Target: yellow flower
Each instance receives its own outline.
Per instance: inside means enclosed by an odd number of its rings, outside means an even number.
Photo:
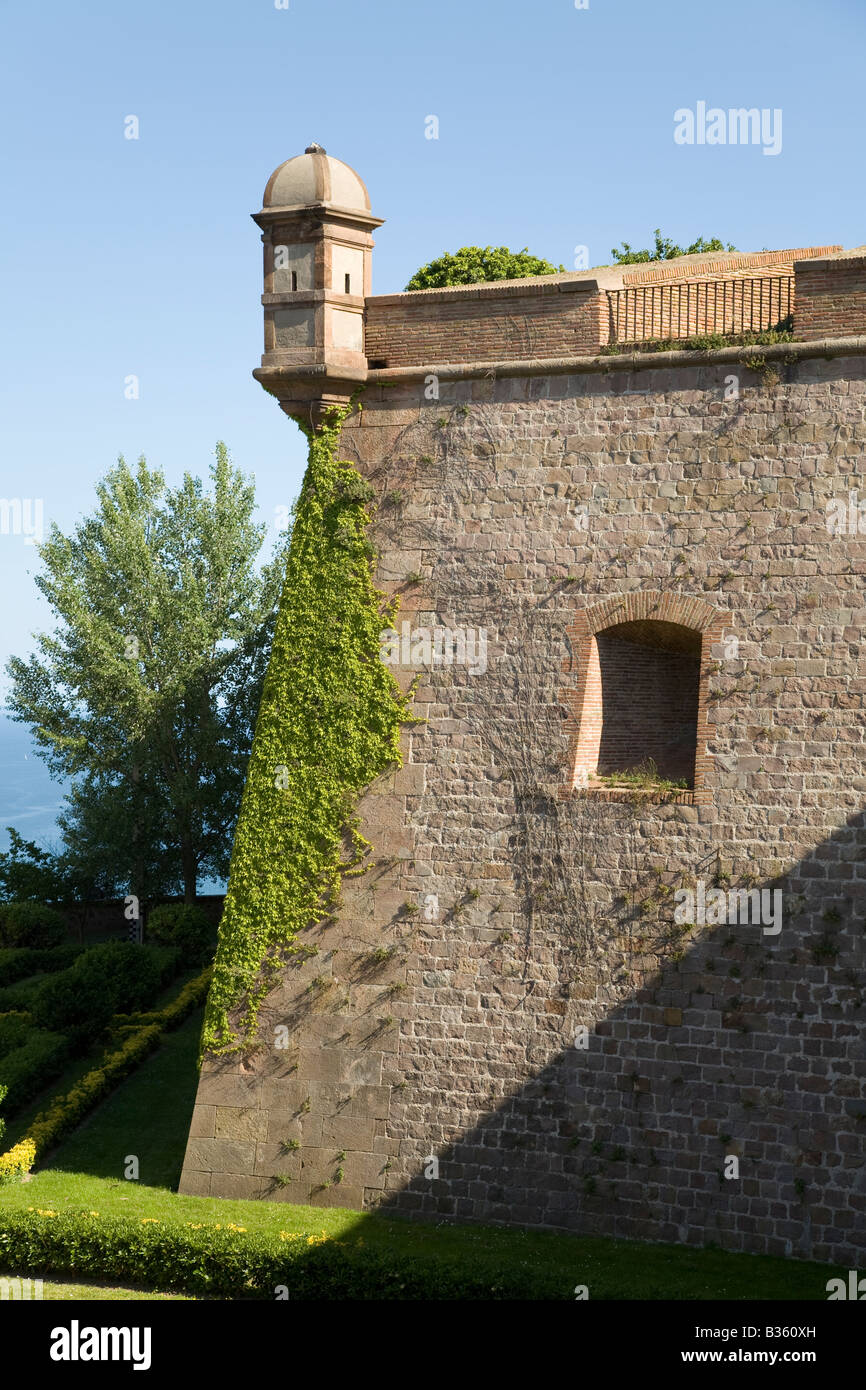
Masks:
[[[98,1217],[100,1212],[93,1210],[89,1212],[92,1217]]]
[[[139,1224],[161,1224],[160,1220],[156,1218],[142,1218]]]

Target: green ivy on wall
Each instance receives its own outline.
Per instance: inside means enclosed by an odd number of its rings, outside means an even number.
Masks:
[[[399,600],[386,598],[372,583],[373,549],[366,535],[373,490],[351,463],[336,458],[341,428],[352,407],[330,413],[325,424],[310,435],[308,467],[297,503],[286,576],[234,842],[229,880],[202,1038],[202,1053],[227,1054],[254,1042],[258,1007],[276,979],[298,933],[326,914],[335,905],[343,873],[360,865],[371,848],[360,834],[355,810],[360,793],[383,771],[400,763],[399,729],[410,717],[409,702],[380,656],[380,632],[391,625]]]

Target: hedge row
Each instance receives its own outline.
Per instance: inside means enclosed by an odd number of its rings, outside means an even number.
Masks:
[[[0,1081],[9,1089],[3,1104],[4,1115],[9,1116],[26,1104],[56,1076],[61,1072],[69,1059],[70,1043],[65,1035],[42,1029],[31,1029],[25,1041],[0,1060]]]
[[[29,1013],[21,1011],[0,1013],[0,1060],[13,1050],[23,1045],[32,1029],[32,1020]]]
[[[0,902],[0,946],[12,948],[30,948],[47,949],[62,946],[69,940],[64,916],[55,909],[47,905],[29,901]]]
[[[561,1271],[537,1265],[499,1263],[493,1256],[465,1252],[422,1255],[416,1250],[395,1250],[371,1244],[362,1237],[249,1232],[234,1222],[222,1227],[198,1222],[107,1216],[95,1212],[61,1213],[34,1207],[31,1211],[0,1211],[0,1267],[27,1275],[74,1273],[76,1277],[91,1275],[106,1280],[229,1299],[274,1300],[283,1286],[292,1300],[436,1300],[565,1299],[573,1297],[572,1283]]]
[[[64,1031],[76,1044],[91,1043],[107,1027],[114,1013],[121,1009],[139,1009],[152,1001],[159,991],[176,973],[180,958],[177,949],[169,947],[151,947],[118,942],[113,942],[88,949],[67,969],[46,979],[41,985],[31,1005],[34,1020],[42,1027]]]
[[[0,987],[11,985],[36,974],[50,974],[68,968],[83,951],[84,947],[77,945],[65,945],[49,949],[11,948],[0,950]]]
[[[31,1124],[27,1136],[35,1145],[36,1157],[41,1156],[73,1128],[151,1052],[160,1044],[163,1032],[175,1027],[204,1000],[210,981],[211,971],[210,967],[184,986],[175,999],[156,1015],[157,1021],[138,1028],[116,1049],[106,1054],[101,1063],[79,1080],[69,1093],[55,1098],[46,1110],[40,1113]]]
[[[0,989],[0,1012],[15,1011],[30,1011],[38,998],[42,987],[50,977],[42,976],[34,976],[24,979],[20,979],[13,984]]]

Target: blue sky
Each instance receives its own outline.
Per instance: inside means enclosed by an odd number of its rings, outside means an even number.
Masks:
[[[466,243],[508,244],[572,266],[575,245],[587,245],[591,264],[608,262],[621,239],[645,246],[656,225],[678,242],[717,235],[745,250],[865,240],[862,182],[864,7],[860,0],[728,0],[721,6],[682,0],[593,0],[581,11],[569,0],[437,0],[291,0],[284,11],[271,0],[167,0],[19,3],[0,3],[0,116],[3,126],[0,286],[0,497],[42,498],[45,518],[68,528],[92,506],[94,484],[122,452],[132,460],[142,452],[174,481],[187,469],[205,475],[216,438],[225,439],[238,465],[256,475],[262,518],[268,521],[297,494],[304,460],[299,433],[249,375],[261,353],[260,233],[251,221],[272,168],[314,139],[357,168],[370,190],[374,214],[385,218],[374,254],[374,293],[399,290],[419,264]],[[698,103],[783,110],[783,146],[777,157],[750,146],[677,146],[673,111]],[[30,632],[49,621],[29,575],[39,560],[21,536],[0,535],[0,662],[30,649]],[[139,376],[140,400],[124,399],[124,379]],[[139,117],[140,139],[124,139],[126,116]],[[439,139],[425,139],[427,116],[439,117]]]

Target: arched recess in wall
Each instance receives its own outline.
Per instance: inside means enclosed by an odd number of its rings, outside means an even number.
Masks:
[[[567,730],[570,735],[567,790],[606,790],[603,779],[653,762],[661,779],[685,783],[684,799],[701,802],[710,799],[705,778],[709,769],[707,699],[708,675],[714,648],[724,637],[725,615],[703,599],[670,592],[640,591],[607,599],[579,611],[567,629],[571,652],[566,668],[574,680],[563,694],[569,709]]]

